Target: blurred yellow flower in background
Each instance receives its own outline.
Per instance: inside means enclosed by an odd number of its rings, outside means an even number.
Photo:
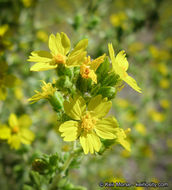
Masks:
[[[31,7],[33,3],[33,0],[22,0],[23,5],[27,8]]]
[[[157,64],[156,66],[158,71],[164,76],[166,76],[168,73],[168,68],[165,63],[162,62],[162,63]]]
[[[40,40],[44,42],[47,42],[48,40],[48,35],[45,31],[41,30],[38,30],[36,34],[36,37]]]
[[[20,148],[21,144],[21,143],[30,145],[34,139],[35,136],[33,132],[28,129],[32,122],[31,118],[26,114],[21,115],[18,119],[14,113],[11,113],[9,119],[9,127],[5,125],[4,124],[1,128],[0,126],[0,139],[7,140],[7,141],[11,148],[16,149]]]
[[[128,74],[126,71],[127,71],[129,64],[126,57],[125,51],[120,51],[116,56],[115,58],[115,55],[114,50],[112,44],[108,44],[109,52],[112,63],[112,67],[114,72],[119,75],[122,80],[123,80],[135,90],[140,93],[141,93],[141,88],[138,86],[136,81],[130,76]]]
[[[113,26],[118,27],[122,27],[123,29],[127,28],[127,22],[128,18],[125,12],[118,12],[120,13],[112,14],[110,17],[110,21]]]
[[[162,99],[161,101],[160,99],[160,105],[163,107],[161,108],[168,109],[170,106],[170,101],[166,99]]]
[[[144,125],[141,123],[136,123],[135,128],[136,131],[143,135],[146,135],[147,133],[147,131],[145,125]]]
[[[156,111],[158,110],[153,109],[148,112],[150,113],[148,113],[151,119],[156,122],[163,122],[165,119],[165,115],[163,113]]]
[[[144,45],[142,42],[133,42],[135,43],[131,43],[128,48],[128,49],[131,54],[135,54],[141,51],[142,49],[143,51]]]
[[[164,78],[161,79],[159,84],[161,88],[166,89],[168,89],[170,86],[170,81],[168,79]]]

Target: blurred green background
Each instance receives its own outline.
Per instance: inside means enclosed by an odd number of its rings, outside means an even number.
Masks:
[[[84,157],[78,170],[74,168],[69,174],[71,181],[75,184],[86,186],[89,190],[102,189],[97,185],[101,181],[107,181],[111,182],[120,181],[125,181],[131,183],[144,181],[149,182],[168,182],[170,187],[171,171],[172,170],[171,159],[172,138],[171,132],[172,124],[171,109],[172,90],[171,86],[172,76],[172,35],[172,0],[138,0],[65,0],[0,0],[0,125],[7,123],[10,113],[14,113],[19,116],[24,113],[29,115],[32,120],[32,129],[36,136],[35,140],[31,146],[23,146],[17,151],[10,149],[6,143],[0,142],[0,188],[3,190],[16,190],[23,189],[23,184],[27,182],[28,176],[32,161],[38,156],[44,153],[49,154],[64,151],[68,151],[68,145],[64,143],[56,132],[56,115],[46,101],[40,101],[35,104],[29,104],[27,100],[34,94],[34,90],[40,89],[41,79],[51,83],[55,75],[55,71],[35,72],[29,72],[31,64],[27,62],[28,55],[34,50],[47,50],[48,37],[51,33],[64,32],[69,36],[73,44],[84,38],[88,38],[89,42],[88,53],[95,58],[105,52],[108,56],[108,52],[107,43],[112,42],[117,53],[122,49],[126,51],[130,65],[128,73],[134,77],[142,89],[143,94],[139,94],[126,85],[113,101],[113,108],[111,111],[117,118],[121,127],[125,129],[132,128],[129,136],[132,152],[128,152],[118,145],[109,150],[101,157],[92,155]],[[145,189],[140,187],[135,189],[140,190]]]

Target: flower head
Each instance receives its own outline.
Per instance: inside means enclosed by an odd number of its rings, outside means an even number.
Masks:
[[[114,54],[114,50],[112,44],[108,44],[109,52],[112,63],[112,67],[114,72],[119,75],[122,80],[123,80],[135,90],[140,93],[141,93],[141,88],[138,86],[136,81],[130,76],[128,74],[126,71],[127,71],[129,64],[126,57],[125,51],[120,51],[115,58]]]
[[[33,51],[29,57],[28,61],[32,62],[36,62],[36,64],[32,66],[30,70],[33,71],[43,71],[57,68],[59,64],[62,64],[66,66],[67,67],[79,66],[82,61],[83,61],[85,56],[86,56],[86,53],[85,48],[86,50],[88,44],[88,40],[86,39],[81,40],[70,53],[69,53],[71,46],[70,41],[66,34],[62,32],[61,33],[57,33],[56,36],[53,34],[50,35],[49,40],[49,46],[50,52],[44,51]]]
[[[40,92],[36,90],[35,91],[36,94],[34,95],[30,98],[27,100],[30,101],[32,103],[34,103],[40,100],[41,99],[49,99],[50,96],[53,96],[57,89],[54,87],[53,87],[51,83],[47,83],[44,81],[42,81],[43,85],[42,88],[42,92]]]
[[[2,125],[0,128],[0,139],[4,140],[8,140],[8,144],[9,144],[11,148],[17,149],[20,147],[21,143],[26,144],[32,144],[30,143],[34,140],[34,136],[33,132],[28,129],[32,122],[29,116],[25,114],[18,118],[17,117],[16,115],[12,113],[9,118],[9,127],[5,125]]]
[[[105,55],[105,54],[99,57],[94,60],[91,60],[90,56],[86,57],[85,58],[85,59],[81,66],[80,67],[80,73],[82,77],[88,79],[86,78],[91,78],[96,84],[97,82],[97,75],[95,73],[98,68],[103,61],[104,61]]]
[[[106,116],[110,109],[112,105],[111,101],[107,101],[107,98],[102,99],[101,95],[98,95],[90,100],[90,101],[87,107],[85,101],[85,100],[80,96],[73,98],[75,99],[70,98],[69,101],[70,102],[66,101],[64,103],[64,107],[65,113],[74,120],[71,120],[67,121],[60,125],[59,130],[63,134],[60,136],[64,137],[64,141],[74,141],[79,138],[80,142],[85,154],[97,152],[99,152],[101,145],[101,143],[100,138],[107,139],[118,139],[125,138],[125,136],[120,134],[122,129],[118,129],[118,124],[115,118],[110,116],[105,118],[104,117]]]

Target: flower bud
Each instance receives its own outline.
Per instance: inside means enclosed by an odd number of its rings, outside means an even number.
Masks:
[[[109,87],[101,87],[98,92],[97,94],[101,94],[103,97],[107,97],[109,99],[115,98],[114,97],[116,94],[116,88],[108,86]]]

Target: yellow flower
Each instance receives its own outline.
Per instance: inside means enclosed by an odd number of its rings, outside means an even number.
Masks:
[[[17,118],[15,114],[12,113],[9,118],[9,125],[10,127],[3,125],[5,126],[0,127],[0,139],[7,140],[8,140],[8,144],[9,144],[11,148],[17,149],[20,147],[21,143],[26,144],[32,144],[30,143],[34,140],[34,136],[33,132],[28,129],[32,122],[29,116],[25,114],[24,114],[19,118]]]
[[[23,5],[28,8],[29,7],[31,7],[33,3],[33,0],[22,0]]]
[[[6,87],[11,87],[15,86],[18,80],[17,79],[14,75],[10,74],[7,74],[8,66],[6,62],[0,62],[0,69],[1,67],[0,72],[0,100],[5,100],[7,95],[7,91]]]
[[[39,39],[44,42],[47,42],[48,40],[48,36],[46,32],[42,30],[38,30],[40,31],[37,31],[36,35],[38,39]]]
[[[73,99],[71,98],[67,101],[64,102],[64,107],[65,113],[74,120],[71,120],[67,121],[60,125],[59,130],[63,134],[60,136],[64,137],[64,141],[74,141],[79,138],[80,142],[85,154],[91,153],[92,155],[95,151],[99,152],[101,145],[101,143],[100,138],[109,139],[115,139],[115,138],[123,143],[125,137],[123,133],[125,132],[123,130],[118,128],[118,124],[115,118],[110,116],[105,118],[104,117],[109,111],[112,105],[111,101],[107,101],[107,98],[102,99],[101,95],[99,95],[91,99],[87,108],[86,105],[85,100],[80,96]]]
[[[129,48],[129,50],[131,54],[135,54],[142,50],[143,50],[144,46],[144,44],[140,42],[135,42],[131,44],[130,43],[128,50]]]
[[[168,72],[168,68],[165,63],[161,63],[157,64],[157,69],[163,76],[167,76]]]
[[[82,77],[88,79],[86,78],[91,78],[96,84],[97,82],[97,75],[95,73],[98,68],[102,62],[103,62],[106,55],[105,54],[99,57],[94,60],[91,60],[90,56],[86,57],[85,56],[85,60],[80,67],[80,73]]]
[[[149,111],[149,115],[153,121],[157,122],[161,122],[165,120],[165,115],[164,114],[153,109]]]
[[[116,101],[115,101],[118,106],[123,108],[127,108],[129,105],[130,104],[129,101],[126,100],[121,98],[117,98]]]
[[[41,99],[49,99],[49,97],[53,96],[57,89],[54,87],[53,87],[51,83],[47,83],[44,81],[41,82],[45,85],[42,86],[42,92],[40,92],[36,90],[35,91],[36,94],[27,100],[30,101],[32,103],[34,103],[40,100]]]
[[[0,37],[3,37],[6,32],[8,31],[9,27],[6,23],[5,25],[0,26]]]
[[[29,57],[28,61],[32,62],[36,62],[36,64],[32,66],[30,70],[33,71],[43,71],[57,68],[59,64],[62,64],[66,66],[67,67],[79,66],[81,62],[83,62],[85,55],[86,57],[86,53],[85,49],[86,49],[88,44],[88,40],[86,39],[81,40],[69,54],[70,46],[70,41],[66,34],[62,32],[61,33],[57,33],[56,36],[52,34],[50,35],[49,40],[49,45],[50,53],[46,51],[33,51]]]
[[[118,74],[122,80],[123,80],[135,90],[140,93],[141,93],[141,88],[138,86],[136,81],[130,76],[128,74],[126,71],[127,71],[129,64],[125,56],[126,56],[125,51],[120,51],[115,58],[114,54],[114,50],[112,44],[108,44],[109,52],[112,63],[112,68],[116,74]]]
[[[170,103],[167,99],[162,99],[160,102],[160,106],[161,104],[162,108],[167,109],[170,107]]]
[[[110,21],[113,26],[118,27],[122,27],[124,30],[127,26],[127,22],[126,22],[128,19],[126,14],[124,13],[126,12],[120,12],[116,14],[112,14],[110,17]]]
[[[160,83],[160,87],[164,89],[168,89],[170,87],[170,83],[168,79],[164,78],[162,80],[161,78],[159,85]]]
[[[135,126],[136,131],[143,135],[146,135],[147,132],[145,126],[141,123],[137,123]]]

